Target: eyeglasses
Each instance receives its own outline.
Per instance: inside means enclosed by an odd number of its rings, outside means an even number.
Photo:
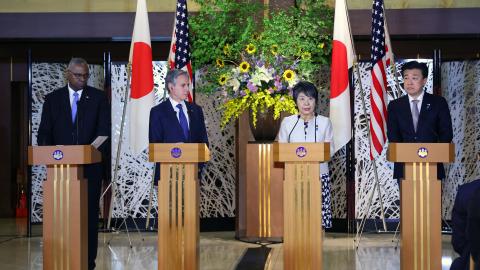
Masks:
[[[73,75],[75,78],[80,79],[87,79],[91,76],[90,75],[89,73],[83,73],[85,74],[79,73],[75,73],[69,70],[69,73]]]

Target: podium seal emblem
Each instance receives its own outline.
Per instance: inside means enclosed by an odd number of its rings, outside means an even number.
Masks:
[[[421,158],[426,158],[428,155],[428,149],[424,147],[420,147],[417,152],[417,155]]]
[[[300,148],[299,146],[296,150],[296,155],[300,158],[302,158],[306,156],[307,155],[307,151],[305,147],[300,146]]]
[[[171,149],[171,155],[173,158],[177,158],[181,157],[182,153],[182,150],[180,148],[176,147],[175,147]]]
[[[53,158],[56,160],[61,160],[64,156],[63,152],[60,150],[55,150],[52,154]]]

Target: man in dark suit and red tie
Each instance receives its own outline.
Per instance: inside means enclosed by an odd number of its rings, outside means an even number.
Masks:
[[[415,61],[411,61],[404,64],[402,68],[402,72],[404,80],[404,89],[408,94],[390,102],[388,106],[387,129],[388,138],[390,142],[407,143],[451,143],[453,136],[452,125],[449,107],[446,101],[443,97],[430,94],[424,91],[424,87],[427,81],[428,73],[428,68],[426,64]],[[404,178],[403,163],[395,163],[394,168],[394,178],[399,180]],[[439,179],[445,179],[445,173],[443,164],[439,163],[437,167],[437,174]]]
[[[110,116],[108,99],[104,91],[88,86],[89,70],[87,62],[80,58],[72,58],[65,73],[69,84],[47,95],[43,107],[41,121],[38,133],[37,145],[89,145],[99,136],[110,136]],[[102,163],[84,165],[84,175],[88,182],[88,269],[94,269],[98,243],[98,221],[100,190],[104,172]],[[107,143],[103,143],[99,150],[102,152],[102,161],[106,161],[108,150]]]
[[[165,86],[169,94],[169,98],[151,109],[150,113],[149,128],[149,139],[150,143],[206,143],[208,146],[208,140],[203,112],[201,107],[193,103],[187,102],[190,82],[189,75],[185,70],[174,69],[167,72],[165,79]],[[159,166],[157,165],[155,176],[155,183],[159,178]],[[199,165],[199,174],[201,169]]]

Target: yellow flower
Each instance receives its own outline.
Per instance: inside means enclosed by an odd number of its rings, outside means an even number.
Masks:
[[[321,49],[323,49],[325,45],[323,42],[321,43],[317,46]]]
[[[270,47],[270,51],[273,55],[277,55],[278,53],[278,45],[275,44]]]
[[[291,70],[288,69],[287,71],[286,69],[282,76],[285,80],[285,81],[289,82],[293,82],[295,79],[295,72]]]
[[[260,34],[256,33],[255,32],[252,36],[253,39],[255,40],[259,40],[260,38]]]
[[[309,52],[306,52],[302,53],[301,57],[303,60],[307,60],[311,59],[311,53]]]
[[[223,68],[224,66],[224,60],[220,58],[218,58],[217,57],[216,62],[217,67]]]
[[[245,49],[248,54],[252,54],[256,52],[256,48],[254,44],[250,43],[246,46],[246,49]]]
[[[223,53],[226,55],[230,55],[231,51],[230,45],[227,43],[223,48]]]
[[[226,74],[222,74],[219,78],[218,81],[220,85],[224,85],[227,81],[228,77]]]
[[[249,71],[250,65],[248,62],[244,61],[240,63],[239,68],[242,73],[245,73]]]

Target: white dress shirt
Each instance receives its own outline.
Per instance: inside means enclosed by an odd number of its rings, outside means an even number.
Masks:
[[[294,115],[283,118],[278,136],[278,142],[282,143],[293,142],[291,143],[306,142],[330,142],[330,149],[331,157],[334,153],[333,134],[333,127],[329,118],[319,115],[306,122],[297,115]],[[320,164],[320,174],[329,174],[328,163],[326,162]]]
[[[188,110],[186,106],[185,101],[181,101],[181,103],[177,102],[170,97],[169,98],[169,99],[172,105],[174,111],[176,112],[177,120],[180,121],[179,116],[179,110],[176,106],[179,104],[181,104],[183,109],[183,113],[185,114],[187,120],[188,128],[189,126],[189,119]]]
[[[421,108],[424,95],[424,90],[422,90],[422,92],[418,97],[414,98],[409,95],[408,95],[410,107],[411,109],[412,103],[412,102],[414,99],[419,101],[417,103],[418,112],[421,113]]]
[[[69,97],[71,108],[72,106],[74,98],[74,95],[75,91],[71,88],[69,84],[68,83]],[[78,94],[79,95],[78,100],[80,100],[82,95],[83,89],[81,90],[76,91]]]

